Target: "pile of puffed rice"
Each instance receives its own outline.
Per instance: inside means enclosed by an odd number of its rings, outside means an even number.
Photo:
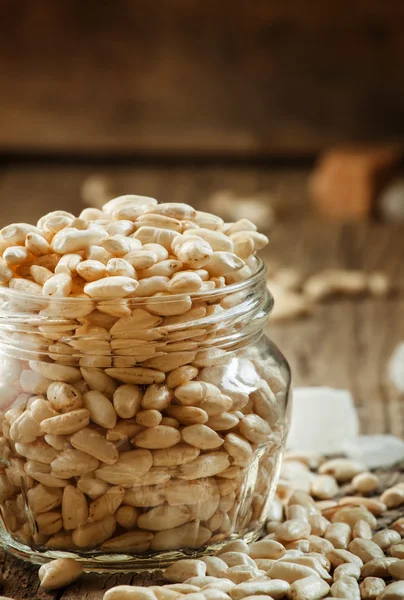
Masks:
[[[161,586],[142,587],[125,585],[113,587],[104,594],[104,600],[265,600],[320,600],[326,598],[353,600],[403,600],[404,593],[404,517],[394,521],[388,529],[379,529],[377,519],[391,509],[404,505],[404,484],[399,483],[376,496],[380,486],[379,477],[354,460],[340,458],[327,460],[313,453],[291,452],[286,454],[279,485],[268,515],[265,537],[249,544],[241,540],[229,542],[213,556],[176,561],[163,572],[163,577],[171,583]],[[82,567],[72,559],[59,559],[42,566],[38,572],[43,587],[54,589],[69,584],[81,574]],[[353,494],[334,500],[340,491],[339,484],[349,484]],[[307,490],[295,489],[292,480],[299,481],[301,486]]]
[[[247,218],[228,224],[216,216],[179,203],[159,204],[152,198],[129,195],[109,201],[101,210],[85,209],[79,217],[60,210],[41,217],[36,226],[23,223],[9,225],[0,231],[0,305],[2,353],[0,391],[0,458],[7,462],[0,479],[3,521],[13,538],[32,548],[67,549],[144,552],[204,546],[228,538],[230,530],[237,531],[230,518],[236,512],[246,472],[244,467],[260,444],[272,442],[272,454],[280,452],[284,417],[281,407],[288,385],[274,364],[274,392],[268,388],[268,369],[257,348],[240,349],[240,338],[248,332],[244,310],[226,317],[233,307],[249,303],[245,292],[228,285],[248,279],[260,264],[254,253],[269,241]],[[253,373],[257,394],[230,389],[228,395],[218,387],[229,362],[236,358],[228,350],[237,346],[239,368]],[[273,481],[264,463],[273,464],[269,451],[260,463],[260,482],[248,520],[262,526],[266,489]],[[37,530],[27,522],[26,511],[31,511]],[[262,313],[252,325],[262,330]],[[22,481],[27,485],[27,495],[22,494]]]
[[[36,226],[23,223],[9,225],[0,230],[0,283],[22,292],[58,297],[113,298],[159,296],[207,291],[248,278],[256,268],[255,251],[265,246],[269,238],[257,232],[255,224],[246,219],[226,224],[220,217],[196,210],[191,206],[180,203],[158,203],[155,199],[141,196],[125,195],[114,199],[105,204],[102,209],[85,208],[78,218],[67,212],[58,210],[41,217]]]

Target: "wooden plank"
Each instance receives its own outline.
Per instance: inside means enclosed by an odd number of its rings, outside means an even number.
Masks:
[[[404,278],[400,265],[404,253],[403,228],[370,223],[361,225],[336,225],[317,222],[309,218],[302,222],[288,224],[281,233],[275,228],[272,238],[272,256],[288,266],[293,266],[306,274],[312,274],[327,267],[358,268],[366,271],[379,270],[390,274],[396,288],[395,295],[385,300],[366,297],[354,299],[334,299],[316,308],[313,316],[299,321],[268,326],[269,335],[281,348],[291,364],[295,385],[328,385],[351,390],[356,401],[363,433],[393,433],[400,436],[404,435],[404,398],[398,394],[387,380],[387,362],[397,344],[404,339]],[[286,238],[292,241],[287,247],[285,252]]]
[[[213,195],[222,190],[229,190],[238,196],[247,199],[262,193],[267,201],[274,205],[284,220],[299,219],[305,211],[305,191],[308,173],[306,168],[282,169],[273,169],[267,164],[258,167],[242,164],[235,166],[212,166],[189,162],[185,164],[142,165],[137,163],[110,165],[105,166],[99,163],[87,164],[67,163],[22,162],[0,165],[0,226],[23,219],[32,223],[47,212],[60,208],[77,213],[84,207],[80,195],[80,187],[87,177],[99,175],[107,180],[117,195],[132,192],[154,197],[163,202],[176,201],[197,204],[203,210],[217,210],[220,205],[215,202]]]
[[[331,0],[325,3],[309,0],[303,3],[277,0],[248,2],[241,0],[181,0],[163,1],[119,0],[101,3],[96,0],[40,0],[36,2],[4,0],[0,3],[2,29],[0,39],[0,86],[2,98],[0,151],[79,153],[204,154],[249,155],[310,153],[333,142],[404,140],[404,85],[402,74],[404,66],[403,3],[397,0],[388,3],[360,0],[354,3]]]

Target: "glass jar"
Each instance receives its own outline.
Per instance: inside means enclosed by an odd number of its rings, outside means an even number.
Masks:
[[[35,563],[66,555],[81,560],[87,570],[108,571],[154,569],[181,557],[202,555],[233,539],[255,540],[260,534],[276,487],[288,422],[287,409],[290,392],[290,372],[284,357],[262,333],[273,302],[267,290],[265,267],[261,262],[256,274],[249,279],[199,294],[143,298],[93,300],[85,298],[50,299],[0,287],[0,401],[2,436],[0,440],[1,471],[0,480],[1,538],[6,550]]]

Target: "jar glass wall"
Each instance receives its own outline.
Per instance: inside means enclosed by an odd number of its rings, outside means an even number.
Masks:
[[[290,372],[284,357],[262,332],[273,302],[266,288],[265,268],[262,264],[251,279],[201,294],[186,296],[94,300],[82,298],[52,299],[28,295],[0,287],[0,414],[2,433],[0,440],[0,499],[2,544],[12,553],[37,563],[59,556],[74,556],[89,570],[134,570],[158,568],[177,558],[207,553],[232,539],[243,538],[249,541],[259,537],[275,490],[287,428],[287,408],[290,391]]]

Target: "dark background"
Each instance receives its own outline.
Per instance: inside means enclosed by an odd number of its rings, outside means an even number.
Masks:
[[[401,143],[404,137],[404,2],[398,0],[141,0],[0,0],[0,153],[18,155],[118,156],[291,157],[310,156],[333,143],[395,141]]]

